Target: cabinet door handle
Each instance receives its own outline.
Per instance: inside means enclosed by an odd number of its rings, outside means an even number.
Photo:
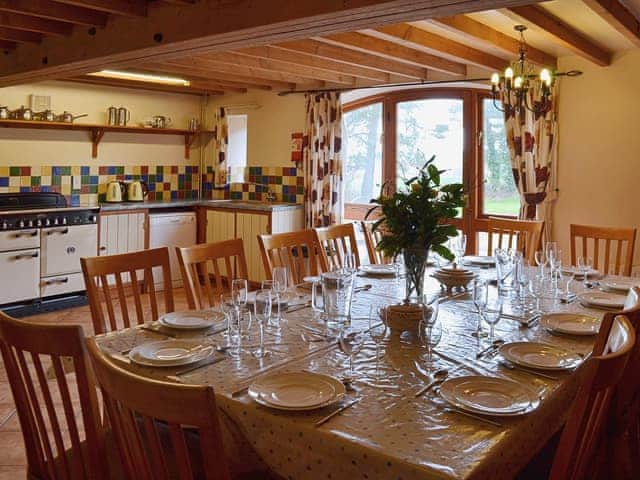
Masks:
[[[62,228],[60,229],[56,229],[47,231],[47,235],[60,234],[64,235],[69,233],[69,229],[67,228]]]
[[[30,252],[32,253],[27,253],[15,255],[13,258],[15,259],[13,260],[21,260],[25,259],[38,258],[39,254],[38,252]]]
[[[68,283],[69,279],[68,277],[60,277],[62,278],[57,278],[49,280],[44,281],[44,283],[45,285],[62,284]]]
[[[107,247],[105,246],[100,246],[99,249],[101,251],[106,251],[107,249]]]
[[[13,235],[15,237],[13,238],[30,237],[34,237],[38,235],[38,230],[33,230],[35,231],[23,232],[18,232]]]

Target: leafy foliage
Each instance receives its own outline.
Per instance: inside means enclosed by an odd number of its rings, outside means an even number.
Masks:
[[[441,175],[445,172],[435,167],[435,155],[424,163],[417,176],[405,181],[406,191],[399,191],[389,196],[382,194],[376,199],[372,199],[370,203],[377,204],[367,213],[368,217],[374,210],[379,209],[382,217],[373,225],[373,230],[380,229],[385,233],[377,247],[391,258],[406,249],[422,250],[426,252],[429,249],[450,260],[455,257],[445,245],[449,238],[458,235],[455,226],[446,221],[455,218],[460,208],[465,206],[464,186],[459,183],[441,185]]]

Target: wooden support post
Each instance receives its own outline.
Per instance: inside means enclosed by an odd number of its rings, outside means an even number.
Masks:
[[[105,131],[102,129],[97,128],[92,130],[91,129],[92,151],[92,158],[97,158],[98,152],[98,146],[100,142],[104,135]]]

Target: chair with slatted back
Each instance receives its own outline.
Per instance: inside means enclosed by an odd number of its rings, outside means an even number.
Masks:
[[[346,223],[327,227],[314,229],[316,233],[318,243],[322,248],[322,254],[326,256],[326,261],[330,269],[340,268],[344,266],[344,259],[347,254],[354,253],[357,268],[360,266],[359,250],[357,245],[355,228],[353,223]]]
[[[385,256],[384,253],[377,249],[378,244],[384,234],[384,229],[380,227],[373,231],[373,225],[376,221],[362,221],[361,223],[364,234],[370,264],[387,264],[392,262],[393,260]]]
[[[603,437],[610,409],[613,392],[621,380],[636,341],[635,331],[628,318],[623,315],[616,315],[606,336],[607,341],[601,355],[593,355],[585,362],[582,380],[568,419],[563,430],[551,469],[550,480],[573,480],[589,478],[588,471],[592,467],[595,453]]]
[[[190,308],[197,309],[212,307],[218,303],[221,294],[229,290],[230,279],[238,278],[247,279],[247,267],[242,239],[234,239],[215,243],[203,244],[180,248],[176,246],[176,252],[180,263],[183,280]],[[213,275],[213,283],[210,276]],[[205,305],[205,299],[209,303]]]
[[[187,479],[226,480],[231,478],[224,453],[213,387],[201,385],[185,385],[149,379],[133,374],[111,363],[100,351],[94,339],[88,339],[87,344],[97,380],[103,394],[104,405],[113,429],[114,437],[123,467],[129,478],[140,480],[160,480],[172,478]]]
[[[541,236],[544,225],[543,221],[505,219],[493,217],[489,217],[487,227],[488,240],[487,255],[492,256],[495,248],[506,249],[514,249],[523,252],[524,258],[532,264],[535,259],[535,252],[538,248],[541,240]]]
[[[83,330],[80,325],[59,325],[41,324],[16,320],[0,312],[0,348],[15,403],[24,441],[28,464],[28,478],[44,480],[119,478],[119,469],[113,458],[106,456],[107,448],[101,423],[96,391],[86,352]],[[70,365],[73,373],[65,373]]]
[[[159,318],[158,299],[159,293],[156,289],[153,278],[154,269],[162,271],[162,295],[164,303],[164,313],[174,312],[174,299],[172,287],[168,248],[164,247],[117,255],[82,258],[81,263],[90,306],[95,335],[155,320]],[[132,306],[128,304],[128,300],[133,302]]]
[[[593,258],[593,267],[605,274],[619,274],[630,276],[632,267],[636,234],[636,228],[615,228],[570,224],[571,258],[572,265],[576,265],[577,257],[582,256],[589,256]],[[601,244],[604,244],[604,257],[602,253]],[[614,264],[613,270],[609,267]],[[592,249],[588,247],[592,244]]]
[[[265,272],[268,279],[272,279],[272,271],[274,267],[279,266],[287,267],[290,273],[291,281],[295,284],[302,283],[305,276],[315,276],[329,270],[326,258],[322,253],[314,230],[309,229],[293,232],[258,236]]]

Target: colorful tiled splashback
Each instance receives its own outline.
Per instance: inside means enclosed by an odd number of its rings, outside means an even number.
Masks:
[[[11,193],[37,191],[59,192],[66,196],[69,204],[74,205],[104,201],[107,183],[114,180],[126,181],[141,180],[149,185],[149,200],[198,199],[199,179],[199,166],[171,166],[167,165],[153,166],[92,166],[32,166],[0,167],[0,193]],[[73,176],[81,176],[80,189],[74,188]]]
[[[289,167],[246,167],[244,173],[245,182],[232,183],[222,188],[214,188],[214,170],[208,166],[206,171],[203,175],[203,197],[209,199],[258,200],[263,200],[263,196],[269,191],[276,194],[276,201],[299,203],[304,203],[304,178],[300,169]]]

